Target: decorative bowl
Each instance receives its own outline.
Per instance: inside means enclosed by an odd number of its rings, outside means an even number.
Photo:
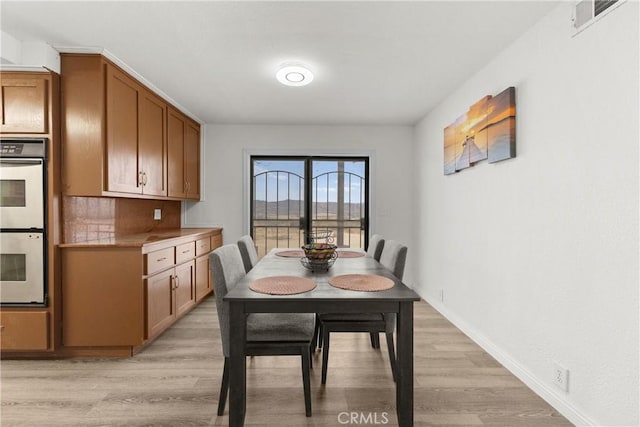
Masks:
[[[304,267],[313,272],[326,272],[333,265],[335,261],[338,256],[338,253],[334,251],[330,257],[328,258],[317,260],[307,258],[309,257],[304,257],[300,258],[300,262]]]
[[[337,246],[333,244],[325,243],[313,243],[302,246],[302,248],[304,251],[306,258],[311,261],[324,261],[328,260],[333,257],[336,252]]]

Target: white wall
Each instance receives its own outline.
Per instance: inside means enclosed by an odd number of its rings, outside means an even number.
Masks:
[[[284,126],[206,125],[204,129],[203,196],[204,200],[198,203],[187,204],[183,216],[184,227],[218,225],[224,227],[223,236],[226,243],[235,242],[241,236],[248,233],[248,222],[244,216],[248,211],[248,189],[245,185],[248,173],[247,154],[365,155],[370,157],[371,206],[370,231],[407,243],[412,253],[414,235],[411,222],[413,198],[411,189],[413,128],[409,126]],[[411,284],[411,262],[408,261],[404,278],[406,283]]]
[[[639,62],[638,3],[628,1],[573,39],[570,33],[571,2],[564,2],[429,113],[416,127],[414,171],[418,194],[415,217],[416,282],[422,295],[575,423],[605,426],[638,426],[639,383],[638,224]],[[482,163],[454,175],[443,176],[443,130],[477,100],[488,94],[496,94],[509,86],[516,86],[517,108],[517,158],[495,164]],[[553,360],[570,369],[569,394],[565,394],[551,383]]]

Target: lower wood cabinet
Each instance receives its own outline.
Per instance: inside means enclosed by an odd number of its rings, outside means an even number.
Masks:
[[[171,269],[149,277],[145,281],[147,314],[145,335],[146,339],[152,338],[166,329],[180,316],[189,311],[196,304],[194,283],[195,269],[195,260],[184,263]]]
[[[49,328],[49,313],[46,311],[2,311],[0,314],[0,342],[2,351],[21,350],[47,350],[49,346],[48,332]]]
[[[210,279],[209,266],[209,256],[205,255],[197,258],[195,262],[195,293],[196,301],[199,301],[207,295],[212,292],[212,284]]]
[[[91,349],[91,354],[100,355],[100,348],[120,349],[124,351],[129,348],[131,354],[172,325],[176,320],[189,311],[202,299],[212,292],[208,260],[210,251],[221,245],[221,230],[158,240],[154,235],[153,243],[130,247],[115,245],[92,246],[88,244],[61,244],[63,275],[63,328],[62,339],[64,347]]]
[[[146,304],[147,310],[146,321],[147,323],[145,336],[147,339],[156,335],[163,331],[175,321],[176,315],[174,289],[173,291],[174,281],[174,270],[172,269],[152,276],[145,280],[146,294]]]
[[[174,288],[176,305],[176,315],[179,316],[190,310],[195,304],[195,288],[194,284],[195,268],[195,261],[190,261],[175,268]]]

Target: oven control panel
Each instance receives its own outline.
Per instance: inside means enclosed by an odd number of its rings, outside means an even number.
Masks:
[[[0,142],[0,157],[31,158],[45,158],[46,148],[46,139],[2,139]]]
[[[24,144],[4,144],[0,146],[0,154],[6,155],[8,154],[12,154],[17,155],[22,154]]]

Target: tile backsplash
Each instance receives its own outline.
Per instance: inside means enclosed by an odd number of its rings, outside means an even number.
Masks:
[[[70,197],[63,197],[63,234],[65,243],[72,243],[111,238],[117,236],[162,230],[180,228],[181,201],[167,201],[136,199],[97,197]],[[154,209],[162,209],[162,220],[154,220]]]

